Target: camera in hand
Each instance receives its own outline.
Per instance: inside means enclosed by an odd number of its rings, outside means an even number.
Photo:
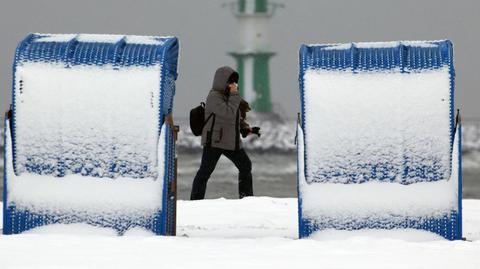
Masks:
[[[259,137],[261,136],[260,129],[260,127],[252,127],[252,133],[257,135]]]
[[[261,136],[260,129],[260,127],[252,127],[251,133],[254,134],[255,134],[259,137]],[[241,129],[240,132],[243,138],[247,137],[249,133],[249,129]]]

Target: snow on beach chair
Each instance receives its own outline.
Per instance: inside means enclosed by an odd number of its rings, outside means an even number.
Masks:
[[[300,66],[301,122],[297,129],[299,217],[299,237],[306,237],[317,231],[332,229],[341,230],[376,229],[421,229],[435,233],[451,240],[461,239],[462,234],[461,181],[461,127],[454,117],[454,74],[452,45],[450,41],[357,43],[329,45],[303,45],[300,50]]]
[[[164,121],[172,111],[177,73],[178,43],[176,37],[163,37],[79,34],[74,35],[29,34],[17,47],[13,68],[13,118],[5,121],[5,156],[3,234],[16,234],[43,225],[81,223],[116,229],[120,235],[131,228],[141,227],[158,235],[175,234],[175,221],[174,166],[175,152],[172,126]]]

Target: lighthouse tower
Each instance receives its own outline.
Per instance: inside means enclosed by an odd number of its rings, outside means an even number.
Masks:
[[[232,6],[232,10],[239,23],[239,45],[236,51],[228,53],[236,60],[238,72],[240,76],[239,87],[240,93],[246,101],[250,103],[254,111],[261,112],[271,112],[272,108],[270,97],[270,86],[269,63],[270,58],[276,54],[270,50],[268,42],[268,24],[269,20],[273,15],[276,8],[279,4],[268,3],[268,0],[238,0]]]

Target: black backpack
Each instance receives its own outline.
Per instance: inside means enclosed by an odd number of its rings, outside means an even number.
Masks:
[[[201,104],[190,111],[190,127],[192,132],[195,136],[199,136],[202,135],[203,128],[208,121],[214,114],[215,113],[211,113],[207,119],[205,121],[205,103],[201,101]],[[213,125],[212,123],[212,127],[213,129]]]

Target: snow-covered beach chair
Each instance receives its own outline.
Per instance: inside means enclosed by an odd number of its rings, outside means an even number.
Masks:
[[[81,223],[116,229],[120,235],[131,228],[140,227],[159,235],[175,234],[175,149],[172,126],[166,122],[167,115],[171,115],[177,74],[178,40],[174,37],[73,34],[60,35],[44,34],[30,34],[17,47],[13,67],[13,118],[5,121],[5,162],[3,204],[3,234],[16,234],[43,225]]]
[[[327,45],[303,45],[300,50],[300,74],[301,114],[297,140],[298,157],[299,238],[310,236],[313,232],[331,229],[344,230],[373,229],[420,229],[436,233],[450,240],[462,239],[461,148],[461,122],[454,116],[454,81],[453,50],[451,41],[417,42],[356,43]]]

